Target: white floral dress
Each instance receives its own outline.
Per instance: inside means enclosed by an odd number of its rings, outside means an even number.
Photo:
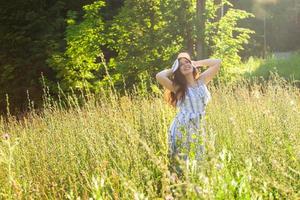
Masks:
[[[197,86],[193,87],[188,87],[184,101],[178,101],[177,106],[179,110],[172,122],[170,128],[169,126],[168,134],[169,152],[171,156],[179,153],[183,158],[185,160],[193,158],[200,161],[205,150],[204,140],[206,132],[205,127],[205,108],[208,103],[211,99],[211,95],[205,84],[202,79],[197,79]]]

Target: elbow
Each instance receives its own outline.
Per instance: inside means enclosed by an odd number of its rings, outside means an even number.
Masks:
[[[157,81],[159,81],[160,75],[160,73],[157,73],[156,76],[155,76]]]
[[[216,64],[219,69],[221,66],[222,60],[220,59],[216,59],[216,63],[218,64]]]

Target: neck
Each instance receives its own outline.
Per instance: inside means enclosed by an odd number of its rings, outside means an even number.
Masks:
[[[193,75],[194,74],[188,74],[187,76],[186,74],[187,85],[190,86],[194,86],[195,85],[195,81]]]

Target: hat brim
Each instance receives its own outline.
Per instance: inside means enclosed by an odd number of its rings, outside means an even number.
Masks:
[[[172,72],[174,73],[179,67],[179,60],[180,58],[185,58],[191,61],[190,59],[189,59],[185,57],[182,57],[178,58],[177,58],[174,63],[172,67]],[[193,65],[192,62],[191,63],[192,67],[196,69],[197,69],[196,66]]]

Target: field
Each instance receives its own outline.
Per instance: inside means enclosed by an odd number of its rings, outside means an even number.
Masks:
[[[246,77],[263,77],[266,79],[270,78],[271,72],[277,73],[280,76],[285,78],[286,80],[295,81],[297,82],[298,86],[300,86],[299,84],[300,76],[300,52],[292,52],[294,53],[287,54],[285,57],[283,56],[270,55],[267,59],[253,58],[248,59],[248,61],[244,64],[243,69],[244,67],[244,75],[246,75]]]
[[[68,103],[54,102],[48,97],[43,112],[32,111],[24,120],[18,121],[11,116],[7,122],[2,116],[0,122],[0,199],[170,199],[300,199],[300,93],[298,88],[275,75],[270,81],[261,83],[242,80],[235,85],[209,86],[213,98],[207,108],[207,131],[205,159],[199,163],[191,162],[186,165],[180,162],[184,174],[177,179],[170,171],[169,161],[167,157],[167,130],[176,112],[164,102],[161,95],[153,94],[142,96],[136,91],[121,97],[116,93],[101,93],[100,97],[89,94],[84,100],[71,96],[64,96]]]

